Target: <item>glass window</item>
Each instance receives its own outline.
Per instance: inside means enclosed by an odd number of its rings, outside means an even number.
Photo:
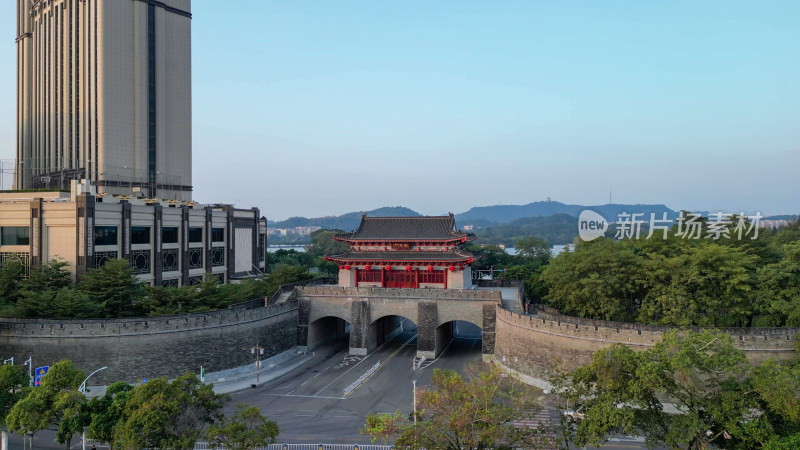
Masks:
[[[95,232],[94,241],[95,245],[118,245],[117,236],[117,226],[95,226]]]
[[[178,243],[178,227],[162,227],[162,243],[171,244]]]
[[[1,232],[0,245],[29,245],[29,227],[25,226],[19,226],[17,227],[2,227]]]
[[[189,238],[189,242],[192,243],[203,242],[203,229],[200,227],[190,227],[188,230]]]
[[[150,244],[150,227],[133,226],[135,227],[131,227],[131,244]]]
[[[212,240],[212,242],[223,242],[224,240],[224,228],[212,228],[211,234]]]

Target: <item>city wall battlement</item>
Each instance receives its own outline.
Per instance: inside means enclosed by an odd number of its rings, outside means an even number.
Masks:
[[[264,359],[295,347],[299,306],[296,300],[281,304],[255,308],[241,307],[209,312],[156,317],[145,317],[118,319],[95,319],[61,320],[0,318],[0,353],[5,359],[12,356],[19,361],[32,357],[35,367],[49,365],[63,359],[71,359],[80,370],[90,371],[104,365],[110,367],[93,378],[94,383],[101,384],[122,381],[135,382],[145,378],[176,377],[188,371],[199,373],[201,365],[208,371],[218,371],[251,364],[254,360],[249,348],[259,343],[265,349]]]
[[[520,315],[497,307],[495,356],[508,366],[525,374],[545,378],[557,368],[571,370],[591,362],[594,352],[618,343],[637,349],[652,348],[665,332],[679,327],[658,326],[591,320],[561,315],[550,307],[540,312],[538,317]],[[735,346],[743,351],[751,362],[758,364],[769,358],[788,361],[796,356],[794,345],[799,328],[718,328],[731,336]]]
[[[333,296],[331,297],[387,298],[433,300],[479,300],[484,301],[488,300],[501,301],[501,292],[496,290],[449,289],[445,290],[432,288],[404,289],[373,287],[350,287],[328,286],[300,286],[297,291],[302,295],[318,297]]]
[[[44,338],[63,337],[79,338],[84,337],[117,336],[132,336],[181,332],[237,325],[260,320],[298,310],[297,301],[255,308],[241,307],[215,311],[165,316],[101,319],[38,319],[0,318],[0,339],[11,336]]]

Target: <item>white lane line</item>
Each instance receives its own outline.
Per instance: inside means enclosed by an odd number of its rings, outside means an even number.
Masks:
[[[454,338],[449,341],[447,345],[442,351],[437,358],[429,362],[423,363],[426,365],[416,370],[421,371],[438,361],[445,353],[449,347],[455,339]]]
[[[363,359],[354,365],[335,379],[328,384],[315,394],[315,396],[321,393],[331,385],[337,381],[360,364],[368,359],[372,355],[378,352],[381,348],[394,340],[399,334],[383,344],[377,348],[369,355],[368,355]]]
[[[387,357],[385,361],[382,362],[378,361],[378,367],[360,383],[354,388],[350,392],[346,393],[346,397],[348,397],[373,376],[384,366],[393,358],[405,348],[412,340],[416,339],[418,335],[415,334],[399,348]]]
[[[283,397],[292,397],[309,398],[332,399],[343,400],[347,398],[343,397],[337,397],[327,396],[311,395],[289,394],[280,394],[264,393],[260,395]]]

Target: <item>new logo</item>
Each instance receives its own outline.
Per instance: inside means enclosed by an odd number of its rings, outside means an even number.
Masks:
[[[580,213],[578,223],[578,229],[580,238],[585,241],[590,241],[603,236],[608,228],[608,223],[602,215],[590,210],[585,210]]]

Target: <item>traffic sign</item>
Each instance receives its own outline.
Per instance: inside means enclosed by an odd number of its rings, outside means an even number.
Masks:
[[[41,381],[42,377],[47,374],[49,370],[49,366],[44,366],[40,367],[35,368],[35,386],[39,386]]]

